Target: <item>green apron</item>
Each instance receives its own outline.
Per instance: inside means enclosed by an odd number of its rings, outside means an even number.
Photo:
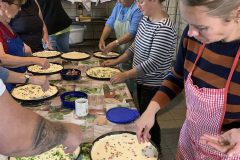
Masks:
[[[128,33],[130,26],[130,17],[131,11],[135,3],[133,3],[128,10],[126,14],[126,21],[123,22],[119,21],[119,16],[122,10],[123,9],[121,9],[116,18],[116,20],[114,24],[114,28],[116,36],[116,38],[118,38],[127,33]],[[130,79],[126,80],[126,83],[134,99],[135,99],[136,91],[136,84],[135,79]],[[131,69],[132,69],[132,59],[131,59],[126,62],[119,64],[120,69],[123,71],[127,71]],[[131,41],[125,44],[121,44],[118,49],[119,53],[122,54],[129,48],[133,41]]]
[[[129,32],[130,24],[130,17],[131,11],[133,7],[136,4],[134,3],[133,3],[128,10],[126,14],[126,21],[122,22],[123,21],[119,21],[119,16],[122,10],[122,8],[119,12],[116,18],[116,20],[114,24],[114,28],[116,36],[117,39],[123,35]],[[129,48],[132,43],[132,41],[129,42],[124,44],[119,45],[118,50],[119,53],[122,54]],[[126,62],[121,64],[120,67],[123,71],[131,70],[130,69],[132,68],[132,60],[130,60]]]

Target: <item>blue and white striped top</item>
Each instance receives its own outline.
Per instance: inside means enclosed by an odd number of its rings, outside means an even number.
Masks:
[[[140,23],[134,43],[133,43],[128,50],[129,55],[134,55],[133,60],[133,68],[137,68],[137,83],[140,84],[152,86],[161,86],[162,81],[168,74],[170,70],[172,62],[175,56],[176,44],[177,37],[176,34],[176,29],[174,24],[169,18],[163,20],[156,23],[151,22],[148,17],[144,16]]]

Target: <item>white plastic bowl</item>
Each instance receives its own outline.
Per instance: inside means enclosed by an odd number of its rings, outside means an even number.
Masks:
[[[71,28],[69,38],[69,44],[74,44],[83,42],[84,36],[84,32],[86,28],[86,26],[76,25],[71,25]]]

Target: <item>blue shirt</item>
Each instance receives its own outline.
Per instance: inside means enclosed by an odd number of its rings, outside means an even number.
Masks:
[[[126,17],[128,10],[131,6],[129,7],[124,7],[118,2],[117,2],[113,10],[111,15],[108,19],[106,23],[106,25],[110,27],[113,31],[114,27],[114,24],[119,13],[119,20],[123,22],[127,20]],[[137,6],[136,2],[133,3],[135,3],[133,7],[132,5],[132,8],[130,15],[130,24],[129,33],[134,36],[136,35],[139,22],[140,22],[143,16],[142,12],[140,10]],[[121,9],[121,14],[120,12]]]
[[[0,68],[0,79],[5,83],[8,78],[9,74],[9,70],[5,68],[1,67]]]

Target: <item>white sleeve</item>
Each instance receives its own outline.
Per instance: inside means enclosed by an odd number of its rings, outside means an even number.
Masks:
[[[0,78],[0,96],[2,96],[2,95],[6,89],[6,87],[2,80]]]

